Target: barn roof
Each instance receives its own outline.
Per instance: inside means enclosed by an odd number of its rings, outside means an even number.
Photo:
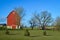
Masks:
[[[7,17],[8,19],[9,15],[10,15],[14,12],[20,17],[17,12],[13,10],[12,13],[11,11]]]

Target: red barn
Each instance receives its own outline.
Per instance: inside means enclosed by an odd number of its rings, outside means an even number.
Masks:
[[[14,11],[10,12],[10,13],[7,17],[7,28],[12,29],[19,29],[20,27],[20,17],[17,13],[16,11]]]

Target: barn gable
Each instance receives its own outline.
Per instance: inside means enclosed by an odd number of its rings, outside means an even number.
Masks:
[[[7,28],[16,29],[20,27],[20,17],[17,13],[17,12],[13,10],[11,13],[10,11],[10,13],[7,17]]]

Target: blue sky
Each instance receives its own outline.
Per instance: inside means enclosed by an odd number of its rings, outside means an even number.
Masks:
[[[1,20],[3,21],[0,20],[0,23],[6,23],[6,22],[6,18],[11,11],[16,7],[19,7],[20,6],[24,8],[25,10],[26,16],[25,17],[25,21],[24,22],[26,26],[28,23],[28,19],[29,21],[32,15],[32,12],[33,14],[36,10],[38,12],[45,11],[45,10],[51,13],[53,18],[57,18],[55,17],[60,16],[60,0],[0,0],[0,19],[3,19]],[[5,20],[3,20],[4,18]]]

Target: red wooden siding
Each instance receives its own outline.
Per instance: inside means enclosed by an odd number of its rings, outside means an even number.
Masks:
[[[16,25],[19,26],[20,24],[20,18],[18,14],[14,11],[13,11],[8,15],[7,20],[7,26],[12,26],[12,29],[16,29]]]

